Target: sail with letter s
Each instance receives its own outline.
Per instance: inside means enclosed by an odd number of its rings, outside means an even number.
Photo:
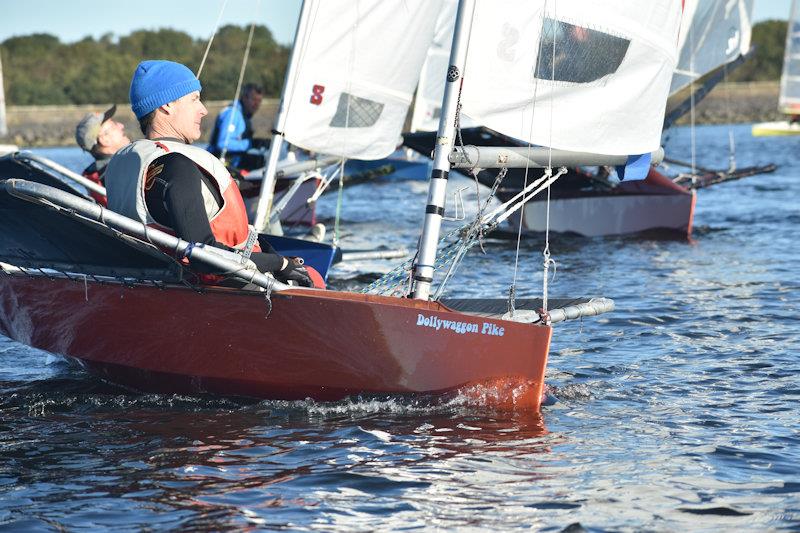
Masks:
[[[287,115],[284,133],[288,142],[310,151],[366,160],[384,158],[394,151],[399,141],[402,129],[441,8],[441,0],[306,0],[310,21],[307,32],[298,36],[295,46],[301,50],[296,79],[287,81],[292,85],[286,90]]]

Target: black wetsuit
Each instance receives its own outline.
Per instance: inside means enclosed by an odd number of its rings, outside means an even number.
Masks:
[[[155,159],[150,166],[152,170],[163,163],[163,169],[155,176],[149,188],[145,187],[145,199],[148,210],[155,221],[174,230],[177,236],[189,242],[202,243],[232,250],[216,240],[212,232],[205,209],[200,182],[205,181],[220,207],[223,203],[222,197],[212,178],[204,174],[191,159],[182,154],[173,152]],[[262,253],[252,253],[251,258],[261,272],[274,272],[281,268],[283,260],[265,240],[260,240]]]

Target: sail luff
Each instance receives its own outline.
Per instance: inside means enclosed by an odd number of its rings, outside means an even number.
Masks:
[[[304,0],[302,5],[291,53],[285,76],[281,98],[275,118],[269,152],[259,197],[254,225],[259,232],[263,232],[268,229],[269,217],[273,199],[278,161],[284,137],[284,130],[288,113],[288,103],[287,96],[292,94],[294,81],[296,78],[300,55],[298,52],[300,40],[308,32],[310,13],[317,0]]]
[[[701,77],[735,60],[749,51],[751,39],[752,15],[754,0],[687,0],[684,9],[683,21],[679,37],[679,60],[671,81],[670,94],[676,93]]]
[[[417,299],[428,300],[430,295],[438,242],[443,215],[447,181],[451,165],[449,159],[455,140],[456,115],[458,111],[459,95],[464,78],[468,47],[473,20],[476,0],[461,0],[458,6],[450,55],[449,66],[447,70],[442,107],[434,155],[422,233],[413,272],[414,288],[413,297]]]

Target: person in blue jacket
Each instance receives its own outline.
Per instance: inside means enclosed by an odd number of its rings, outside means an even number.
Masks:
[[[254,157],[246,152],[251,149],[264,147],[265,143],[262,139],[254,139],[251,119],[261,105],[264,90],[259,84],[249,83],[243,86],[239,100],[222,110],[216,119],[214,128],[211,135],[208,151],[218,157],[222,157],[224,152],[224,161],[234,167],[241,169],[255,168],[263,165],[263,156]]]

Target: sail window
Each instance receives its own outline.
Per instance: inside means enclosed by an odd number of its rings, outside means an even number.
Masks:
[[[595,30],[561,21],[544,18],[539,54],[536,65],[534,75],[537,79],[577,83],[588,83],[596,81],[617,71],[623,60],[630,44],[630,40]]]
[[[340,94],[336,112],[330,122],[330,127],[345,128],[353,128],[370,127],[376,124],[384,108],[384,104],[379,102],[359,97],[344,92]]]

